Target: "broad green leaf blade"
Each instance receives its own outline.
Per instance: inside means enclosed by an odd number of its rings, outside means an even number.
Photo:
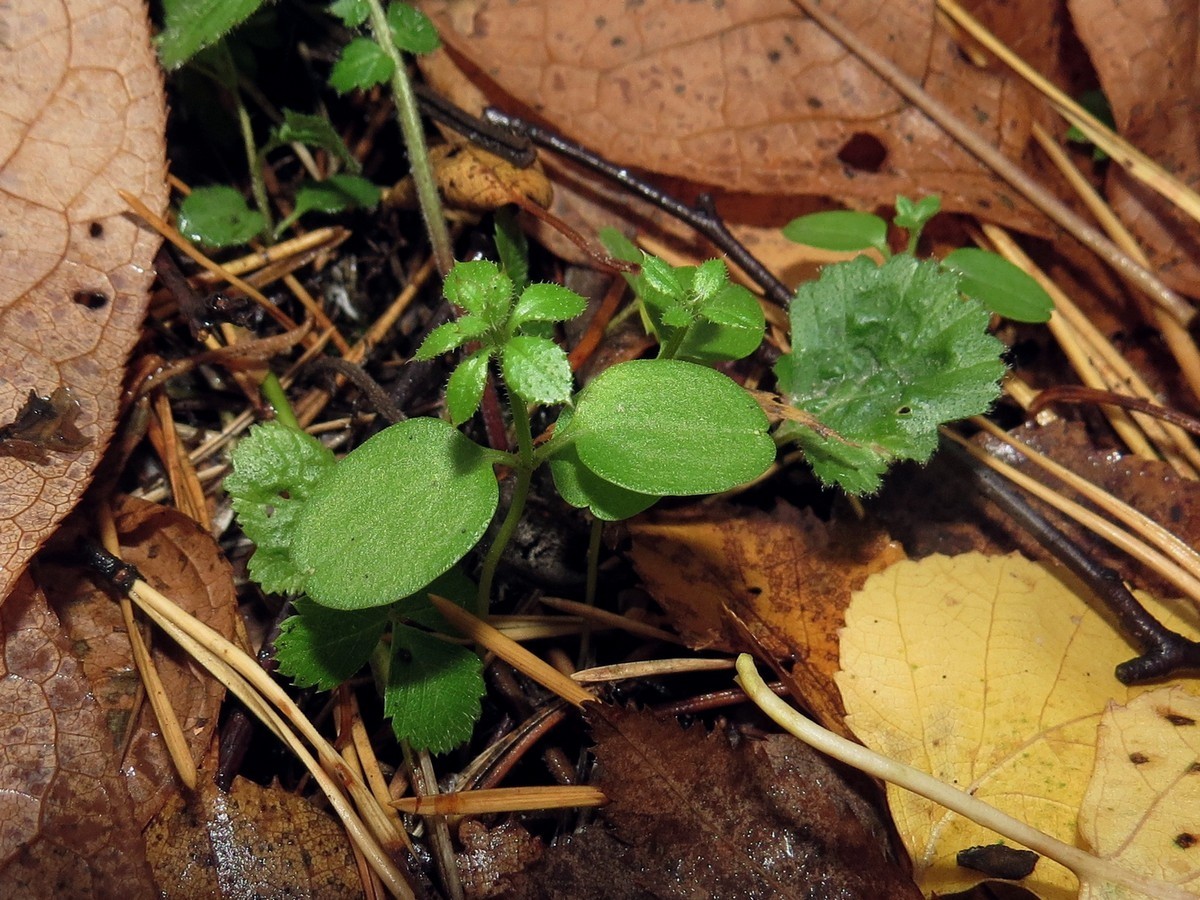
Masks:
[[[194,189],[180,204],[177,226],[178,230],[191,241],[215,248],[244,244],[262,232],[267,222],[261,213],[250,208],[244,196],[231,187],[218,185]]]
[[[232,506],[245,535],[257,545],[248,565],[250,576],[268,592],[295,592],[302,589],[304,578],[293,561],[290,548],[296,522],[301,510],[320,480],[334,469],[335,461],[332,453],[311,436],[277,422],[268,422],[255,426],[236,446],[231,457],[233,472],[224,479],[224,489],[233,497]]]
[[[391,719],[397,739],[409,742],[414,749],[438,753],[445,752],[468,740],[481,710],[480,699],[485,692],[480,658],[468,649],[442,640],[434,635],[405,626],[397,626],[393,631],[392,652],[384,698],[384,715]]]
[[[443,294],[450,302],[469,313],[480,316],[492,323],[499,323],[507,318],[511,305],[513,290],[512,282],[495,263],[485,260],[457,262],[444,280]]]
[[[440,47],[440,39],[436,29],[431,20],[422,12],[407,3],[393,2],[387,7],[386,16],[392,35],[393,42],[400,50],[418,54],[430,53]]]
[[[660,495],[690,495],[723,491],[755,479],[769,467],[776,453],[765,416],[751,396],[725,375],[696,364],[677,360],[638,360],[615,365],[593,381],[579,397],[569,430],[582,463],[606,480],[636,493]]]
[[[529,285],[522,293],[514,308],[511,321],[511,326],[515,332],[528,322],[537,321],[554,322],[572,319],[583,313],[586,308],[586,300],[575,292],[556,284],[539,283]]]
[[[545,338],[530,336],[516,336],[509,341],[501,352],[502,370],[506,386],[527,403],[551,404],[564,402],[570,398],[572,384],[572,375],[566,354],[560,347]]]
[[[342,161],[354,173],[358,173],[362,168],[331,123],[325,116],[305,114],[286,108],[283,112],[284,121],[273,129],[269,141],[260,153],[265,153],[278,147],[295,142],[325,150]],[[364,206],[374,205],[363,203]]]
[[[202,49],[214,44],[261,7],[265,0],[163,0],[164,27],[157,39],[159,57],[163,68],[169,71],[179,67]]]
[[[348,28],[355,28],[363,24],[369,16],[369,3],[365,0],[335,0],[329,7],[329,12],[341,19]]]
[[[451,569],[411,596],[399,602],[394,608],[395,617],[434,630],[452,632],[452,626],[435,608],[429,600],[429,595],[433,594],[448,600],[465,609],[473,610],[477,597],[478,585],[463,573],[461,566],[455,565]]]
[[[993,312],[1015,321],[1041,323],[1049,320],[1054,307],[1053,300],[1034,278],[1012,263],[997,254],[975,248],[961,248],[951,252],[941,261],[944,267],[959,274],[959,289],[969,297],[973,297]]]
[[[354,38],[342,51],[329,76],[329,84],[340,93],[347,93],[356,89],[366,90],[389,79],[394,72],[394,63],[374,40],[366,38]]]
[[[794,242],[826,250],[846,252],[875,248],[887,253],[887,223],[881,218],[872,214],[846,210],[834,210],[806,215],[793,220],[784,227],[783,235]]]
[[[359,610],[333,610],[300,597],[295,600],[296,614],[283,622],[276,642],[275,658],[282,673],[290,677],[298,687],[316,687],[322,690],[331,690],[355,675],[368,661],[372,652],[382,637],[389,618],[389,609],[383,606]]]
[[[566,502],[577,508],[586,508],[598,519],[605,521],[619,521],[634,516],[652,506],[660,497],[627,490],[603,479],[582,463],[574,446],[568,448],[550,461],[550,469],[557,491]]]
[[[488,372],[487,368],[491,353],[490,349],[484,348],[469,355],[457,366],[451,375],[447,385],[446,396],[447,408],[456,427],[471,418],[479,407],[486,384]]]
[[[498,484],[483,450],[447,423],[430,417],[404,421],[378,433],[347,456],[321,481],[301,512],[292,541],[292,556],[305,579],[305,591],[317,603],[339,609],[358,609],[390,603],[416,592],[452,566],[474,546],[489,525],[498,501]]]
[[[779,435],[800,444],[821,480],[857,494],[877,491],[880,475],[893,459],[927,460],[936,446],[938,425],[985,411],[999,394],[1003,345],[987,332],[989,314],[978,302],[960,297],[956,276],[930,261],[899,254],[880,266],[863,257],[825,267],[819,280],[801,285],[790,307],[793,352],[781,358],[775,370],[781,390],[797,408],[804,409],[842,437],[823,436],[791,422],[780,427]]]
[[[460,325],[462,320],[444,323],[429,333],[412,358],[420,361],[434,358],[455,349],[465,342],[470,339],[470,335],[464,333]]]

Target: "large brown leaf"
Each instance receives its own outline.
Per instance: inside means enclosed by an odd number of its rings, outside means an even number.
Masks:
[[[0,600],[5,596],[33,552],[80,497],[113,431],[122,370],[145,310],[157,236],[126,215],[119,188],[138,195],[153,209],[164,209],[166,199],[161,76],[150,48],[146,8],[140,0],[13,0],[0,7],[0,335],[0,423],[12,422],[32,391],[44,397],[66,387],[81,407],[75,423],[88,443],[82,450],[49,449],[40,460],[0,454]]]
[[[1044,220],[921,113],[905,101],[788,0],[748,0],[736,3],[665,2],[639,5],[613,0],[588,4],[585,15],[575,5],[533,0],[500,3],[493,0],[430,0],[426,4],[448,46],[475,71],[477,81],[494,103],[525,106],[571,137],[622,163],[732,191],[789,195],[828,195],[858,206],[891,202],[896,193],[941,193],[944,206],[1028,230],[1044,227]],[[1026,90],[999,69],[983,70],[966,63],[949,34],[935,27],[933,0],[879,3],[868,0],[838,2],[836,15],[1010,157],[1020,157],[1029,135],[1031,102]],[[1008,7],[990,23],[1037,63],[1052,61],[1058,33],[1052,5],[1021,3],[1018,16]]]
[[[116,766],[104,716],[95,701],[59,623],[40,590],[26,576],[0,610],[0,708],[4,713],[4,736],[0,743],[0,896],[28,898],[119,898],[123,900],[156,896],[139,829],[133,820],[130,796]]]

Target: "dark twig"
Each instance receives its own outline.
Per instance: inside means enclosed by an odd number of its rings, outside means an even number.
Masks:
[[[520,168],[527,168],[536,160],[536,153],[529,138],[506,127],[478,118],[459,107],[427,86],[419,83],[414,83],[413,87],[422,111],[432,119],[452,129],[470,140],[474,144]]]
[[[1045,549],[1085,583],[1109,612],[1127,639],[1141,651],[1141,655],[1118,665],[1114,674],[1123,684],[1134,684],[1170,676],[1178,671],[1200,669],[1200,644],[1164,627],[1145,609],[1129,590],[1116,572],[1090,558],[1083,548],[1038,512],[1003,476],[981,465],[963,449],[944,438],[941,443],[943,450],[971,471],[984,494],[1040,543]]]
[[[690,206],[653,186],[624,167],[618,166],[590,150],[551,131],[494,108],[488,108],[484,117],[493,124],[506,127],[529,138],[535,143],[605,176],[647,201],[662,209],[706,237],[736,263],[760,286],[771,301],[785,307],[792,297],[792,291],[769,271],[745,246],[732,235],[716,213],[712,196],[705,194],[698,198],[695,206]]]
[[[352,382],[367,398],[378,414],[393,424],[404,420],[406,416],[383,387],[369,375],[362,366],[345,359],[328,356],[321,356],[313,359],[305,365],[305,369],[334,372]]]
[[[1051,404],[1059,403],[1111,405],[1153,416],[1200,437],[1200,419],[1175,409],[1155,404],[1140,398],[1078,385],[1059,385],[1042,390],[1034,399],[1027,411],[1028,417],[1033,417],[1042,409]]]

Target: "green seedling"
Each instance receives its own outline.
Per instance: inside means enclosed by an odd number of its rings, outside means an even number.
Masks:
[[[1048,321],[1053,308],[1053,301],[1041,286],[1029,275],[997,254],[971,248],[962,248],[951,253],[942,262],[942,266],[958,274],[961,292],[979,302],[990,311],[1017,321],[1036,323]],[[832,211],[800,217],[784,227],[784,234],[791,240],[818,248],[846,252],[875,249],[886,259],[892,255],[886,239],[887,223],[881,218],[872,214],[849,211]],[[900,195],[896,201],[895,227],[909,232],[905,254],[914,255],[923,226],[941,209],[937,196],[928,196],[916,202]]]
[[[682,359],[639,360],[615,365],[574,396],[565,352],[535,329],[582,314],[586,301],[559,285],[533,283],[518,291],[508,274],[489,261],[458,263],[444,282],[445,297],[462,312],[458,319],[432,331],[415,356],[422,360],[469,347],[448,381],[445,404],[453,422],[460,425],[476,413],[488,377],[497,376],[506,393],[517,442],[515,454],[483,448],[442,419],[414,418],[385,429],[335,463],[313,438],[277,422],[257,426],[234,452],[234,472],[226,481],[236,512],[256,547],[249,571],[267,589],[304,594],[297,618],[287,626],[280,657],[281,670],[311,685],[332,685],[371,657],[398,737],[431,749],[442,749],[468,737],[482,684],[460,650],[427,633],[442,624],[415,617],[419,603],[479,542],[497,512],[499,489],[494,467],[502,464],[516,472],[511,504],[484,555],[475,605],[485,611],[495,569],[520,517],[534,470],[546,462],[566,500],[607,520],[634,514],[663,496],[720,492],[755,479],[772,463],[776,452],[766,417],[752,397],[726,375]],[[535,449],[529,423],[529,406],[567,405],[549,441]],[[718,296],[723,288],[724,270],[709,266],[699,296]],[[427,697],[444,692],[461,697],[453,713]],[[372,649],[390,628],[391,652]]]

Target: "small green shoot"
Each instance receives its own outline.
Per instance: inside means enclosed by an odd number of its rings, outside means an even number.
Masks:
[[[265,217],[258,211],[250,208],[245,198],[240,192],[229,186],[217,185],[194,189],[180,204],[177,225],[178,230],[188,239],[211,248],[219,248],[245,244],[262,233],[267,225]]]
[[[1105,93],[1099,89],[1093,89],[1082,92],[1076,99],[1078,103],[1089,113],[1108,128],[1115,130],[1115,121],[1110,103]],[[1067,141],[1092,146],[1092,157],[1094,162],[1103,162],[1109,158],[1107,153],[1101,148],[1092,144],[1091,139],[1077,126],[1072,125],[1067,131],[1065,137]]]

